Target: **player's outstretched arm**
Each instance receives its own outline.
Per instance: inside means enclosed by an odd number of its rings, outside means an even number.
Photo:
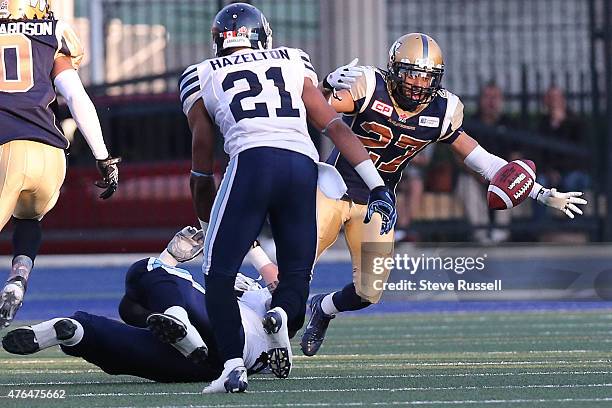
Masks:
[[[341,119],[334,110],[325,100],[322,94],[309,80],[305,80],[302,97],[311,123],[324,135],[329,136],[341,153],[355,169],[370,189],[370,194],[365,222],[368,223],[374,213],[378,213],[382,219],[381,235],[389,232],[394,226],[397,218],[394,195],[384,183],[363,145],[352,131]]]
[[[58,92],[65,98],[70,111],[77,125],[87,142],[97,162],[97,167],[103,179],[96,182],[96,185],[104,190],[100,195],[103,200],[111,197],[118,187],[119,176],[118,165],[122,159],[110,157],[104,141],[98,115],[92,102],[87,94],[77,73],[72,64],[70,57],[64,56],[56,58],[51,76]]]
[[[214,127],[209,115],[205,108],[203,101],[200,99],[191,107],[187,114],[188,121],[192,134],[192,167],[190,179],[190,186],[195,210],[203,231],[205,232],[207,228],[216,191],[213,171],[215,138]]]
[[[451,146],[456,154],[461,158],[468,167],[484,177],[487,181],[491,180],[498,170],[508,163],[507,161],[499,157],[488,152],[483,148],[471,137],[464,132],[461,132],[458,138],[453,142]],[[576,205],[586,205],[587,201],[582,198],[583,192],[569,192],[565,193],[559,192],[554,188],[550,189],[546,188],[535,182],[529,196],[544,205],[560,210],[570,218],[574,218],[576,214],[582,215],[583,211]]]

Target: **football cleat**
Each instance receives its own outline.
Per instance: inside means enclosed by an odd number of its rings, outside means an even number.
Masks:
[[[323,312],[321,305],[322,301],[327,294],[320,294],[312,297],[309,305],[311,310],[311,316],[302,336],[300,344],[303,354],[307,356],[314,356],[318,351],[324,340],[329,323],[336,315],[328,315]]]
[[[263,328],[269,336],[269,348],[268,352],[270,369],[275,376],[279,378],[287,378],[290,374],[292,366],[292,352],[289,338],[287,322],[288,319],[285,311],[279,307],[275,307],[266,313],[262,322]]]
[[[168,314],[154,313],[147,318],[147,327],[160,342],[171,345],[178,349],[181,353],[186,354],[186,357],[195,364],[203,364],[208,357],[208,349],[206,344],[187,351],[177,343],[184,339],[187,335],[187,326],[178,319]]]
[[[2,340],[2,346],[8,352],[13,354],[26,355],[36,353],[42,349],[61,344],[62,341],[73,339],[77,330],[77,325],[70,319],[65,318],[57,321],[45,331],[36,332],[32,327],[28,326],[16,329],[9,332]],[[43,337],[47,339],[45,346],[42,348],[39,342],[39,337]]]
[[[246,391],[248,387],[247,369],[243,366],[239,366],[231,370],[225,375],[226,370],[222,373],[220,377],[207,386],[202,392],[203,394],[218,393],[241,393]]]
[[[187,334],[187,328],[181,321],[172,316],[159,313],[153,313],[148,317],[146,322],[148,328],[161,343],[172,344],[184,339]]]
[[[17,311],[22,306],[26,288],[26,281],[22,276],[17,276],[6,283],[0,295],[0,327],[8,327],[14,318]]]

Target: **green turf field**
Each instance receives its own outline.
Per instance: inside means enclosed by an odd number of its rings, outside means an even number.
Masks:
[[[113,377],[76,358],[68,358],[55,349],[20,359],[0,351],[0,407],[122,407],[183,406],[212,407],[362,407],[380,406],[551,407],[612,407],[612,311],[591,311],[586,312],[533,312],[470,314],[369,315],[336,319],[320,355],[313,358],[298,356],[290,379],[279,380],[268,377],[251,377],[248,394],[204,396],[200,394],[203,384],[157,384],[130,377]],[[6,397],[11,390],[65,390],[65,399],[55,401],[38,399],[17,400]]]

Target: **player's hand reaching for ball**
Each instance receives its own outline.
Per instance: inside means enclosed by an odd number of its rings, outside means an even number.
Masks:
[[[97,160],[97,168],[102,178],[94,183],[98,187],[105,190],[98,196],[104,200],[111,197],[118,188],[119,176],[118,164],[123,160],[119,157],[113,158],[109,156],[107,159],[101,160]]]
[[[384,235],[391,231],[395,225],[397,218],[397,214],[395,206],[395,197],[392,191],[386,186],[379,186],[372,190],[369,196],[366,216],[363,223],[369,223],[374,213],[378,213],[381,216],[382,222],[380,235]]]
[[[565,193],[559,192],[554,188],[551,189],[543,188],[537,193],[537,201],[547,206],[560,210],[570,218],[574,218],[576,214],[582,215],[583,211],[576,205],[586,205],[588,201],[579,197],[583,196],[583,192],[569,192]]]

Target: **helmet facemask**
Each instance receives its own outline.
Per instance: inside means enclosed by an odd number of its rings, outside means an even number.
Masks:
[[[409,63],[395,62],[389,66],[388,77],[388,82],[392,95],[399,106],[403,109],[410,111],[414,111],[421,105],[430,103],[441,86],[441,80],[444,72],[444,68],[429,68]]]

